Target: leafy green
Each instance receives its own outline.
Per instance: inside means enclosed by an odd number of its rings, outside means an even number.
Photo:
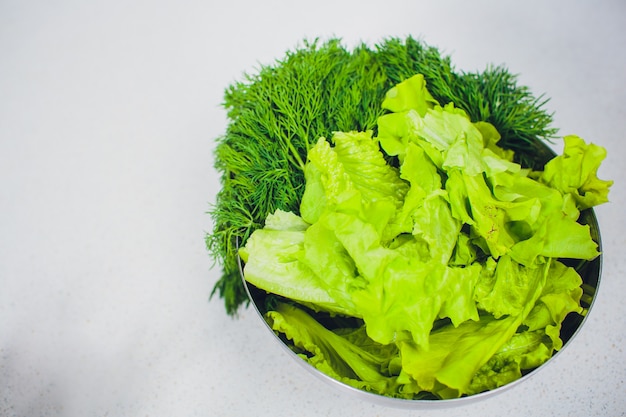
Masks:
[[[564,136],[564,149],[563,154],[553,159],[546,165],[541,177],[542,181],[564,193],[568,193],[573,196],[578,208],[582,210],[607,202],[609,189],[613,182],[599,179],[596,174],[601,162],[606,156],[606,149],[594,144],[586,144],[584,140],[574,135]]]
[[[371,132],[351,133],[336,132],[333,136],[333,148],[324,138],[320,138],[308,154],[308,163],[305,170],[305,176],[307,184],[300,207],[301,217],[311,224],[317,221],[323,212],[330,208],[341,211],[350,210],[354,207],[350,200],[370,201],[380,204],[387,202],[391,212],[400,206],[408,187],[400,178],[396,169],[387,164],[376,142],[372,140]]]
[[[362,328],[342,333],[341,329],[334,332],[323,327],[304,310],[281,302],[274,310],[266,314],[271,327],[277,332],[285,334],[291,340],[302,358],[331,377],[357,388],[384,394],[395,391],[397,384],[396,379],[391,375],[400,368],[392,363],[398,359],[398,349],[393,345],[380,345],[368,339]]]
[[[346,312],[328,292],[327,286],[319,282],[320,278],[305,264],[299,261],[304,249],[305,233],[308,225],[299,217],[289,212],[279,211],[268,217],[265,227],[254,232],[240,252],[241,258],[246,264],[246,278],[249,282],[270,292],[305,303],[313,303],[331,310]],[[279,220],[283,221],[282,225]]]
[[[478,321],[467,321],[456,327],[450,325],[432,332],[430,339],[430,347],[426,349],[411,343],[401,342],[402,367],[407,379],[407,385],[411,386],[411,391],[418,392],[431,392],[442,399],[459,397],[467,393],[473,377],[482,367],[498,350],[502,345],[514,335],[520,323],[520,318],[511,315],[501,319],[496,319],[491,316],[484,316]]]
[[[581,313],[582,280],[575,269],[566,266],[558,258],[593,259],[600,254],[587,226],[578,223],[581,188],[605,196],[611,183],[594,180],[601,153],[583,142],[576,145],[582,151],[579,162],[588,157],[593,161],[585,163],[590,181],[568,181],[552,174],[552,164],[569,164],[554,157],[543,172],[523,167],[499,144],[497,129],[487,122],[475,123],[451,102],[441,107],[428,91],[420,73],[390,89],[381,105],[388,111],[380,117],[377,137],[370,131],[335,132],[330,142],[320,137],[308,153],[304,170],[306,182],[299,213],[278,210],[266,218],[265,227],[254,231],[240,250],[247,282],[306,307],[310,314],[293,305],[281,304],[266,314],[272,328],[290,340],[304,359],[330,376],[357,387],[385,395],[409,398],[454,398],[498,387],[520,377],[524,371],[540,365],[562,346],[559,329],[569,313]],[[318,314],[353,317],[359,324],[351,329],[329,329],[316,320]],[[387,156],[397,157],[397,164]]]
[[[555,350],[559,350],[563,344],[560,334],[561,324],[565,317],[571,313],[581,313],[580,301],[582,293],[580,276],[572,269],[553,259],[546,276],[546,282],[535,305],[522,322],[524,331],[518,331],[476,372],[467,388],[467,393],[472,394],[494,389],[520,378],[524,371],[529,371],[539,366],[547,361]]]
[[[517,151],[516,157],[532,165],[538,151],[534,141],[552,138],[557,131],[550,126],[552,116],[544,110],[545,100],[533,96],[527,87],[518,85],[515,76],[502,67],[489,67],[480,72],[461,72],[453,67],[449,58],[437,49],[411,37],[385,39],[373,47],[362,44],[349,51],[339,40],[305,42],[274,63],[260,66],[255,73],[246,74],[226,89],[223,104],[227,111],[228,123],[224,134],[216,139],[215,167],[220,176],[221,188],[209,210],[213,224],[212,229],[206,236],[206,245],[213,259],[222,268],[222,274],[212,293],[221,296],[228,314],[233,314],[248,299],[240,277],[236,248],[244,244],[253,231],[263,227],[267,215],[279,209],[298,213],[305,187],[305,164],[308,152],[320,137],[331,138],[334,131],[376,131],[384,122],[377,118],[385,113],[382,104],[389,89],[419,72],[428,84],[428,92],[436,102],[444,104],[452,102],[467,113],[473,122],[487,122],[493,124],[501,136],[500,146]]]

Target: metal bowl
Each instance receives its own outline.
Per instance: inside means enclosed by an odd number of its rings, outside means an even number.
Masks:
[[[600,281],[602,261],[602,247],[599,226],[595,213],[592,208],[581,212],[578,222],[582,224],[589,225],[592,238],[597,244],[600,255],[591,261],[584,261],[581,266],[578,260],[575,265],[569,260],[560,259],[568,266],[575,266],[583,281],[582,285],[585,296],[581,302],[582,307],[588,312],[584,315],[576,314],[569,314],[562,323],[560,335],[564,345],[550,359],[540,366],[527,372],[520,378],[498,388],[469,396],[451,399],[415,400],[389,397],[358,389],[335,379],[325,374],[298,356],[292,349],[288,342],[278,336],[266,321],[264,317],[267,293],[244,280],[243,263],[239,258],[239,267],[242,281],[251,303],[259,318],[287,355],[307,369],[311,374],[342,391],[356,397],[379,405],[410,409],[433,409],[453,407],[465,405],[480,401],[508,390],[527,380],[549,364],[571,344],[574,338],[584,324],[593,305],[595,300]],[[528,152],[532,154],[534,162],[534,168],[541,167],[549,160],[557,154],[543,142],[536,141]]]

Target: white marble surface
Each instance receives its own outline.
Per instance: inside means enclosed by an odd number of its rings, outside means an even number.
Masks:
[[[7,0],[0,2],[0,416],[7,416],[445,416],[620,416],[626,409],[626,228],[624,220],[625,189],[626,121],[626,3],[620,0],[591,2],[573,1],[320,1],[316,2],[244,1]],[[212,227],[206,212],[219,187],[212,165],[213,139],[225,129],[225,115],[220,105],[224,88],[246,71],[277,58],[305,38],[340,36],[348,44],[410,34],[450,54],[457,69],[483,69],[488,63],[504,64],[537,94],[545,93],[562,134],[574,133],[609,149],[599,176],[616,181],[607,204],[597,209],[605,251],[603,275],[596,305],[574,343],[536,376],[502,395],[467,407],[443,411],[388,409],[336,393],[286,357],[250,309],[233,318],[226,315],[219,299],[207,299],[218,274],[204,248],[204,233]]]

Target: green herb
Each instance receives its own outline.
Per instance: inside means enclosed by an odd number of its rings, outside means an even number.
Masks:
[[[418,73],[423,73],[433,97],[441,104],[451,102],[468,113],[472,120],[491,122],[502,136],[500,143],[503,147],[519,151],[516,155],[533,154],[533,141],[552,138],[556,131],[550,125],[552,116],[543,109],[545,101],[534,97],[527,87],[517,85],[515,76],[502,67],[488,67],[484,72],[462,72],[454,70],[449,57],[442,55],[438,49],[413,38],[389,38],[372,47],[362,44],[349,51],[338,39],[306,42],[273,64],[261,66],[255,74],[248,74],[225,90],[224,104],[229,120],[224,135],[216,140],[215,167],[219,173],[222,187],[209,211],[214,225],[206,237],[206,245],[215,262],[222,268],[222,275],[212,291],[223,299],[227,312],[232,315],[248,300],[241,280],[237,256],[237,247],[244,244],[253,231],[263,226],[267,215],[278,209],[297,212],[304,190],[304,168],[308,151],[320,137],[330,137],[334,131],[377,131],[377,119],[382,113],[381,103],[388,88]]]

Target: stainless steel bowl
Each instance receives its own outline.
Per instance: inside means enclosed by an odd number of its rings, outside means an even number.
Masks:
[[[242,280],[250,301],[260,320],[270,333],[274,335],[279,347],[283,349],[284,353],[303,366],[314,376],[348,394],[379,405],[410,409],[434,409],[460,406],[469,404],[489,398],[508,390],[529,379],[547,366],[571,344],[574,338],[584,324],[589,312],[593,306],[600,281],[602,261],[602,247],[599,226],[595,213],[592,208],[581,212],[579,223],[589,225],[592,238],[597,244],[600,255],[592,261],[585,261],[582,266],[577,262],[576,266],[583,282],[583,288],[585,296],[581,303],[588,313],[584,315],[574,314],[568,315],[562,323],[561,336],[564,346],[542,365],[528,372],[518,379],[498,388],[473,395],[454,399],[436,400],[414,400],[389,397],[357,389],[341,382],[325,374],[298,356],[287,342],[277,336],[264,318],[264,310],[265,300],[268,294],[246,281],[243,272],[243,263],[239,259],[239,266]],[[545,143],[537,141],[531,151],[538,166],[542,166],[556,154]],[[561,260],[567,265],[569,260]]]

